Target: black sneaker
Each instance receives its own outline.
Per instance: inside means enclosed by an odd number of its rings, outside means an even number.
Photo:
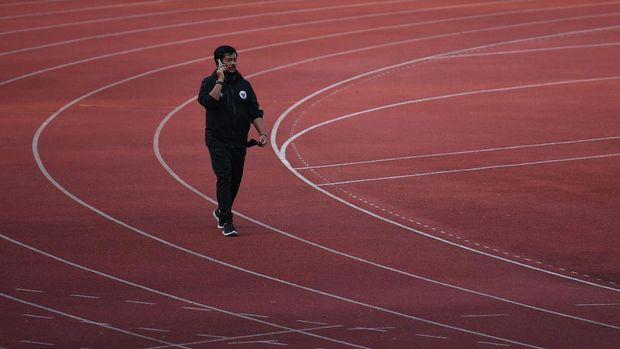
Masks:
[[[217,226],[219,229],[223,229],[224,228],[224,224],[220,216],[219,209],[220,208],[216,208],[215,210],[214,208],[213,215],[214,217],[217,221]]]
[[[239,235],[234,226],[233,223],[225,223],[223,229],[223,235],[228,237],[232,237],[237,236]]]

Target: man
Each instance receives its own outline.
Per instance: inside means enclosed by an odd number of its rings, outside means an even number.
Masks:
[[[239,189],[243,173],[248,133],[251,123],[261,137],[257,144],[262,147],[267,144],[267,136],[263,123],[263,112],[259,107],[259,103],[251,85],[237,70],[237,52],[232,46],[221,46],[216,48],[213,55],[217,68],[212,74],[202,80],[198,98],[199,103],[206,109],[205,141],[209,151],[213,170],[217,179],[216,187],[218,207],[212,212],[218,223],[218,228],[222,229],[225,236],[238,236],[233,221],[232,206]]]

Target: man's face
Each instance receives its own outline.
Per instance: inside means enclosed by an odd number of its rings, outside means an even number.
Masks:
[[[226,66],[226,70],[233,73],[236,72],[237,55],[238,54],[235,53],[231,54],[225,54],[222,60],[222,63]]]

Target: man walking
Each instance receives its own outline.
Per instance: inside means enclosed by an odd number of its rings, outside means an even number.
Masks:
[[[251,123],[261,137],[257,144],[262,147],[267,144],[267,136],[263,123],[263,112],[259,107],[259,103],[251,85],[237,70],[237,52],[232,46],[221,46],[216,48],[213,55],[217,68],[212,74],[202,80],[198,98],[199,103],[206,109],[206,116],[205,141],[210,153],[212,167],[217,179],[216,187],[218,207],[212,212],[225,236],[238,236],[233,221],[232,206],[239,189],[243,173],[248,133]]]

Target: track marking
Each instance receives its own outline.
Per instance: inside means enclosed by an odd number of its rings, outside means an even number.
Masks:
[[[164,333],[168,333],[171,331],[167,330],[154,328],[142,327],[138,327],[138,329],[146,331],[157,332]]]
[[[253,314],[245,313],[238,313],[241,315],[250,317],[261,318],[269,318],[269,316]]]
[[[361,331],[380,332],[387,332],[391,329],[395,329],[395,327],[356,327],[352,328],[349,328],[346,330],[351,331]]]
[[[109,330],[148,340],[173,347],[187,349],[192,349],[182,345],[172,343],[154,338],[149,337],[145,336],[125,330],[117,328],[107,325],[95,322],[73,315],[37,304],[24,300],[2,293],[0,293],[0,297],[3,297],[14,301],[20,303],[36,308],[43,310],[65,317],[85,323],[105,328]],[[21,341],[27,343],[32,343],[36,344],[36,342]],[[0,234],[3,238],[5,236]]]
[[[193,307],[182,307],[183,309],[192,310],[208,312],[210,312],[213,310],[209,309]]]
[[[529,49],[502,51],[479,53],[462,54],[451,56],[443,57],[438,59],[466,58],[473,57],[483,57],[487,56],[508,55],[531,53],[545,52],[561,50],[581,49],[586,48],[596,48],[605,47],[616,46],[620,45],[620,42],[612,42],[608,43],[590,44],[560,46],[543,48]]]
[[[72,294],[69,296],[74,297],[80,298],[95,299],[100,299],[100,297],[87,295],[76,294]]]
[[[267,345],[284,346],[288,346],[288,344],[280,342],[278,341],[280,340],[263,340],[261,341],[245,341],[235,342],[231,342],[227,343],[230,345],[241,344],[262,344]]]
[[[485,345],[500,346],[505,347],[509,347],[512,345],[497,343],[492,342],[478,341],[477,343]]]
[[[597,303],[599,304],[593,303],[595,304],[576,304],[575,306],[579,307],[596,306],[620,306],[620,303]]]
[[[214,338],[218,340],[228,340],[229,338],[229,337],[213,335],[203,334],[198,334],[195,336]],[[206,342],[194,342],[192,343],[187,343],[187,345],[192,345],[204,343]],[[155,347],[158,348],[165,348],[163,347]]]
[[[16,6],[23,5],[30,5],[34,4],[39,5],[45,3],[60,2],[71,1],[73,0],[42,0],[38,1],[24,1],[12,3],[0,4],[0,7]]]
[[[26,292],[35,293],[45,293],[44,291],[40,290],[31,289],[19,288],[15,288],[16,291]]]
[[[449,338],[444,336],[439,336],[423,334],[416,334],[416,336],[430,338],[436,339],[440,339],[444,340]]]
[[[30,17],[36,17],[50,15],[82,12],[93,11],[105,9],[124,7],[140,6],[145,5],[156,3],[167,2],[171,0],[154,0],[152,1],[133,2],[127,3],[101,6],[81,8],[67,10],[63,10],[43,12],[33,13],[18,15],[0,17],[0,20],[16,19]]]
[[[143,305],[155,305],[155,303],[149,302],[140,301],[130,300],[125,300],[126,303],[138,304]]]
[[[291,333],[291,331],[279,331],[275,332],[270,332],[239,336],[231,337],[216,336],[210,335],[199,334],[196,336],[212,337],[217,339],[205,341],[199,341],[188,343],[183,343],[183,345],[196,345],[223,341],[243,339],[274,335]],[[305,331],[312,331],[324,329],[329,329],[343,327],[342,325],[334,325],[328,326],[305,328],[299,330]],[[160,346],[156,347],[146,348],[147,349],[159,349],[168,348],[165,346]]]
[[[604,137],[563,141],[551,142],[532,144],[507,146],[499,147],[470,150],[416,155],[385,158],[381,159],[367,160],[351,162],[328,164],[312,166],[296,167],[295,170],[302,170],[317,169],[335,167],[340,167],[354,165],[375,163],[423,158],[449,156],[454,155],[473,154],[478,153],[530,148],[580,143],[589,142],[593,142],[611,140],[616,140],[620,139],[620,136],[612,136],[608,137]]]
[[[50,320],[54,319],[54,317],[44,316],[28,314],[22,314],[22,316],[34,318]]]
[[[42,342],[26,340],[20,340],[21,343],[30,344],[38,345],[43,346],[54,346],[54,344],[52,343]]]
[[[613,153],[611,154],[606,154],[581,157],[558,159],[539,161],[509,164],[486,166],[471,168],[448,170],[400,175],[370,178],[332,182],[317,184],[318,187],[327,186],[334,186],[338,185],[359,183],[389,180],[408,178],[443,174],[447,174],[478,171],[497,169],[528,166],[555,163],[597,159],[620,156],[620,153]],[[575,272],[570,272],[573,274],[578,274]],[[499,252],[499,249],[494,251]],[[532,261],[527,259],[526,259],[526,261]]]
[[[168,298],[189,304],[194,306],[207,308],[216,311],[235,317],[260,323],[299,334],[305,335],[328,341],[363,349],[370,349],[370,348],[310,333],[269,322],[259,319],[249,317],[245,317],[236,313],[222,309],[210,306],[161,291],[120,278],[64,259],[31,246],[11,238],[1,233],[0,238],[36,253],[47,257],[54,260],[81,270],[86,271],[111,280],[146,291]],[[86,319],[75,318],[83,322],[109,328],[113,328],[108,325],[94,322]],[[178,347],[178,345],[159,341],[169,346]],[[0,296],[4,296],[13,299],[13,297],[0,293]]]
[[[329,325],[328,323],[318,322],[314,321],[302,320],[296,320],[297,322],[310,324],[319,325]]]

